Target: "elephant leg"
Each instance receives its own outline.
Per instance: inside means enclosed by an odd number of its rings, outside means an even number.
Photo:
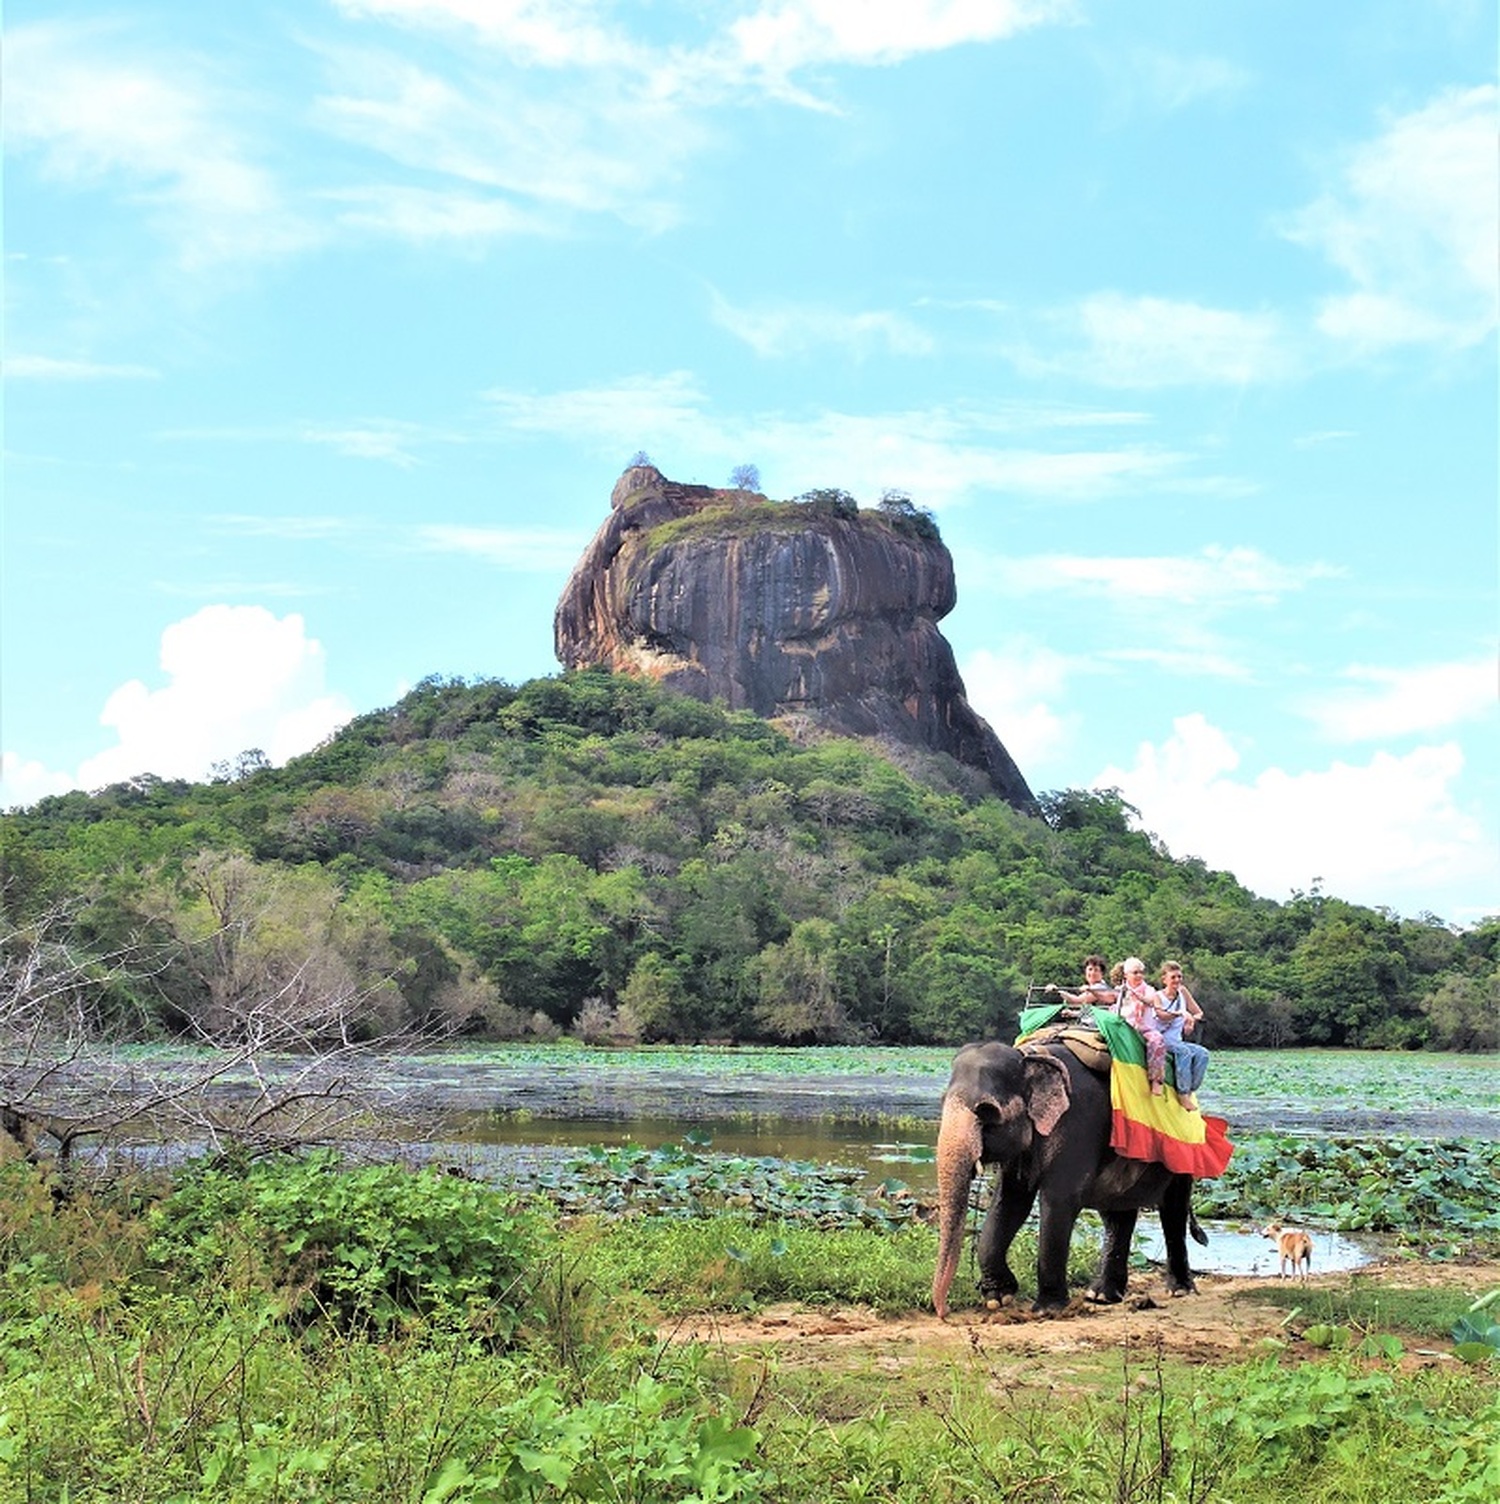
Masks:
[[[1182,1175],[1173,1178],[1161,1202],[1160,1217],[1167,1259],[1167,1286],[1170,1295],[1177,1296],[1196,1292],[1189,1262],[1186,1241],[1190,1212],[1192,1181],[1190,1176]]]
[[[1088,1292],[1088,1299],[1101,1303],[1117,1303],[1123,1299],[1127,1287],[1129,1260],[1138,1213],[1132,1209],[1102,1213],[1104,1236],[1100,1265]]]
[[[1017,1292],[1018,1282],[1008,1263],[1009,1250],[1017,1233],[1029,1215],[1035,1200],[1036,1190],[1021,1177],[1002,1172],[998,1180],[995,1197],[980,1232],[977,1248],[981,1293],[988,1304],[1003,1305]]]
[[[1065,1307],[1069,1300],[1067,1276],[1071,1238],[1080,1206],[1079,1201],[1071,1198],[1053,1199],[1043,1194],[1038,1239],[1038,1262],[1037,1297],[1033,1307],[1035,1311],[1059,1310]]]

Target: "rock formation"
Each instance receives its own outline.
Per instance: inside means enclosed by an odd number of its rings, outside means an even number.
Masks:
[[[611,511],[574,569],[555,611],[555,647],[566,669],[600,666],[656,678],[680,692],[772,718],[800,712],[835,734],[889,738],[950,756],[985,771],[997,793],[1019,808],[1035,807],[1028,784],[988,724],[969,706],[951,648],[936,626],[957,602],[952,557],[939,538],[897,516],[840,505],[772,503],[750,493],[670,482],[652,465],[628,467],[612,490]]]

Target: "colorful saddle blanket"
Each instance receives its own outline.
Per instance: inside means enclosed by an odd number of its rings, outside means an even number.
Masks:
[[[1137,1031],[1118,1016],[1099,1009],[1092,1014],[1097,1034],[1108,1048],[1112,1113],[1111,1148],[1123,1157],[1164,1164],[1171,1170],[1201,1178],[1214,1178],[1223,1172],[1233,1152],[1225,1120],[1181,1107],[1168,1058],[1168,1087],[1161,1096],[1152,1096],[1146,1070],[1145,1042]],[[1018,1046],[1062,1042],[1088,1067],[1102,1072],[1103,1067],[1090,1060],[1071,1036],[1094,1034],[1081,1026],[1053,1023],[1061,1008],[1036,1008],[1023,1011]]]

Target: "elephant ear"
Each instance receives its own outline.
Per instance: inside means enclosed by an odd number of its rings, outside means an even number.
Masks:
[[[1040,1052],[1026,1054],[1025,1073],[1027,1111],[1038,1134],[1042,1136],[1049,1135],[1069,1105],[1069,1077],[1065,1066],[1051,1054]]]

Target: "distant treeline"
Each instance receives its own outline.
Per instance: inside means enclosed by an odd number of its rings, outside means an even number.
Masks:
[[[1010,1033],[1030,982],[1074,982],[1087,952],[1180,960],[1207,1015],[1209,1044],[1494,1049],[1500,1036],[1500,918],[1463,931],[1310,892],[1273,903],[1196,859],[1175,860],[1151,836],[1131,829],[1132,810],[1115,794],[1071,790],[1042,796],[1042,818],[1018,814],[952,761],[838,739],[796,738],[757,718],[673,695],[641,680],[590,671],[525,683],[427,679],[393,708],[361,716],[319,749],[276,770],[252,751],[204,785],[144,777],[91,794],[64,794],[0,819],[2,945],[15,946],[41,922],[74,959],[96,957],[88,1005],[91,1025],[107,1035],[227,1037],[261,1009],[334,994],[353,1001],[337,1017],[368,1036],[408,1025],[503,1038],[573,1029],[597,1040],[951,1042]]]

